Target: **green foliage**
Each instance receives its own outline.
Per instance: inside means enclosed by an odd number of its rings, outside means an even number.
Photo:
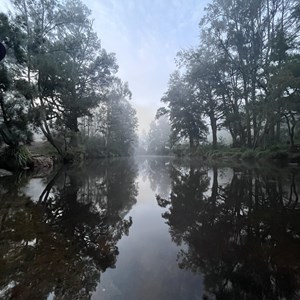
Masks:
[[[202,110],[196,101],[193,93],[184,77],[183,78],[177,70],[170,76],[169,87],[161,101],[167,105],[169,109],[162,108],[158,110],[158,117],[163,114],[168,114],[171,127],[171,144],[173,145],[178,142],[188,139],[191,149],[195,148],[198,144],[206,138],[207,131],[207,127],[202,117]]]
[[[106,106],[106,130],[105,128],[106,136],[106,143],[107,149],[115,155],[120,156],[128,156],[133,154],[134,147],[137,142],[136,130],[137,128],[137,121],[136,112],[130,104],[131,94],[127,83],[123,83],[119,80],[115,80],[113,84],[112,89],[108,95]]]
[[[135,111],[127,100],[131,95],[127,85],[121,83],[115,76],[118,69],[115,56],[102,48],[99,38],[93,29],[93,21],[91,17],[91,11],[79,0],[69,0],[62,3],[56,0],[36,1],[26,0],[22,1],[12,0],[14,14],[9,17],[0,13],[0,40],[5,41],[7,49],[7,56],[5,62],[0,64],[0,100],[2,115],[0,127],[1,140],[14,149],[20,144],[30,143],[32,136],[31,130],[38,127],[63,159],[72,161],[84,156],[81,152],[83,148],[80,130],[82,120],[86,118],[98,120],[94,130],[94,136],[100,135],[105,141],[105,150],[107,154],[111,151],[120,155],[127,155],[131,154],[136,137],[135,132],[137,125]],[[95,143],[91,141],[87,148],[91,149]],[[105,109],[101,112],[103,105]]]
[[[184,144],[178,144],[172,147],[172,151],[176,156],[180,157],[189,156],[191,154],[190,147],[188,145]]]
[[[85,150],[83,146],[78,146],[76,147],[72,147],[68,148],[68,150],[64,153],[63,160],[66,163],[79,163],[83,161],[85,157]]]
[[[162,100],[168,107],[158,110],[157,115],[168,114],[172,123],[174,141],[178,142],[178,136],[187,138],[191,134],[197,137],[204,127],[196,122],[205,116],[209,120],[214,148],[218,147],[217,140],[217,131],[222,128],[227,129],[231,135],[233,147],[238,147],[252,149],[259,147],[266,147],[283,141],[283,133],[287,132],[291,146],[299,138],[298,129],[300,117],[299,44],[299,4],[296,0],[250,1],[215,0],[207,6],[205,15],[200,22],[200,41],[198,47],[185,51],[181,51],[177,57],[179,68],[171,77],[168,91]]]
[[[251,160],[255,159],[256,154],[254,150],[249,149],[244,152],[243,153],[241,157],[244,160]]]
[[[31,155],[26,146],[20,145],[22,146],[12,147],[6,147],[2,153],[0,159],[1,163],[5,168],[10,169],[23,169],[27,167],[29,167],[32,162],[32,158]]]
[[[19,86],[21,71],[24,66],[24,53],[23,49],[24,45],[24,39],[20,29],[13,24],[5,14],[0,13],[0,41],[6,41],[5,45],[7,49],[7,54],[3,62],[0,63],[0,128],[0,139],[7,145],[13,148],[12,151],[18,148],[19,144],[28,144],[32,139],[32,132],[30,127],[31,117],[27,99],[23,97],[20,91]],[[16,155],[16,159],[18,159],[18,155]],[[22,164],[21,159],[19,162]]]

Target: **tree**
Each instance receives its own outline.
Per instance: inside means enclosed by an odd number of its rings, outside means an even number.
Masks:
[[[170,138],[171,130],[169,122],[167,116],[163,116],[158,119],[154,121],[151,122],[149,131],[147,137],[147,152],[150,154],[164,155],[169,154],[170,150]]]
[[[97,106],[104,97],[117,69],[114,55],[108,53],[101,46],[96,34],[92,31],[92,22],[90,18],[90,11],[80,1],[74,0],[68,1],[63,5],[54,0],[42,0],[35,2],[25,0],[20,2],[14,1],[16,13],[15,22],[21,26],[26,37],[27,44],[26,49],[26,68],[27,76],[26,83],[35,92],[27,96],[35,110],[37,123],[49,141],[64,158],[65,154],[61,144],[56,141],[53,135],[53,129],[68,131],[71,146],[78,146],[78,118],[91,115],[91,110]]]
[[[70,142],[71,146],[78,146],[77,132],[79,132],[78,119],[85,116],[92,117],[92,109],[97,107],[102,100],[103,102],[113,80],[117,67],[114,55],[106,52],[101,46],[96,34],[92,30],[92,21],[88,20],[88,14],[83,17],[85,21],[81,24],[69,24],[57,35],[62,37],[53,45],[54,49],[60,49],[49,57],[50,63],[46,67],[41,74],[41,87],[44,91],[43,98],[49,109],[65,128],[70,131],[71,140]],[[50,75],[48,67],[54,63],[55,67]],[[76,12],[81,10],[81,6],[73,8]]]
[[[215,150],[217,147],[217,130],[222,125],[219,120],[223,118],[224,112],[223,113],[222,96],[223,94],[221,78],[222,64],[215,53],[215,49],[213,50],[204,49],[204,46],[196,50],[191,50],[187,52],[181,52],[178,56],[186,70],[186,79],[195,96],[195,101],[200,108],[204,116],[209,118],[212,136],[212,145]]]
[[[169,116],[171,127],[171,141],[173,145],[177,142],[183,139],[188,139],[191,151],[200,144],[198,143],[206,138],[207,128],[202,117],[203,111],[195,99],[195,95],[183,76],[180,75],[178,71],[175,71],[170,77],[168,90],[165,94],[161,101],[167,105],[167,108],[162,108],[158,110],[157,115],[159,117],[166,114]]]
[[[202,27],[202,35],[205,43],[209,40],[208,47],[213,43],[218,50],[218,54],[224,59],[225,64],[229,67],[227,72],[230,77],[229,85],[234,99],[240,102],[239,111],[244,114],[246,134],[245,139],[241,131],[242,144],[255,148],[264,135],[269,134],[271,143],[274,138],[274,128],[280,130],[278,114],[274,100],[270,95],[269,85],[272,66],[280,66],[288,51],[293,48],[293,41],[297,35],[295,18],[290,18],[296,1],[253,1],[234,1],[230,0],[222,1],[215,0],[207,9],[207,13],[200,23]],[[226,99],[228,104],[230,99]]]
[[[296,74],[290,77],[291,70],[287,71],[290,59],[295,61],[299,48],[298,34],[299,10],[299,4],[293,0],[272,0],[257,1],[215,0],[206,7],[206,13],[200,23],[200,42],[197,48],[179,52],[177,58],[183,75],[173,75],[173,83],[181,77],[181,87],[173,93],[180,99],[183,90],[189,90],[189,95],[181,98],[190,98],[189,102],[194,104],[192,110],[209,118],[213,140],[213,148],[217,146],[217,129],[224,127],[228,129],[232,137],[233,146],[245,146],[249,147],[266,146],[280,141],[281,125],[285,121],[289,132],[290,140],[294,140],[293,136],[298,117],[298,112],[293,103],[298,96],[298,87],[295,86]],[[177,127],[175,133],[186,131],[184,123],[178,122],[181,110],[186,113],[186,105],[182,104],[176,107],[177,116],[172,119],[177,119]],[[171,87],[164,98],[169,104],[167,95],[171,91]],[[165,109],[161,109],[160,114],[170,112]],[[281,84],[285,75],[286,87]],[[189,124],[188,127],[194,128],[196,124]],[[292,78],[292,85],[287,84]],[[279,82],[275,81],[280,77]]]
[[[128,87],[127,83],[122,83],[119,79],[115,80],[111,90],[108,95],[107,99],[106,108],[106,132],[105,134],[107,150],[118,155],[123,155],[127,156],[132,154],[137,140],[136,130],[137,126],[137,121],[136,112],[131,105],[129,101],[131,98],[131,93]]]
[[[0,64],[0,109],[1,113],[0,124],[0,131],[1,139],[8,147],[4,160],[8,167],[26,167],[30,160],[30,156],[28,151],[24,145],[28,143],[32,140],[32,131],[30,127],[30,113],[27,99],[21,94],[22,89],[21,70],[18,68],[25,65],[25,59],[23,49],[24,37],[18,27],[11,23],[7,16],[1,13],[0,16],[0,40],[5,41],[5,45],[7,49],[7,54],[5,58]]]
[[[97,108],[92,111],[92,116],[82,120],[82,125],[81,126],[85,135],[85,142],[88,156],[92,157],[115,156],[127,156],[132,155],[137,139],[136,131],[137,127],[137,121],[136,112],[133,108],[130,102],[131,98],[131,91],[130,91],[127,83],[123,83],[119,78],[115,78],[112,83],[105,97],[105,99]]]
[[[270,89],[272,93],[272,97],[277,100],[279,108],[278,110],[280,114],[278,117],[283,118],[287,125],[289,140],[291,146],[293,147],[295,142],[295,130],[300,120],[300,74],[299,70],[300,64],[300,55],[295,55],[293,56],[289,56],[285,61],[280,67],[276,68],[275,72],[272,77],[270,84],[271,85]]]

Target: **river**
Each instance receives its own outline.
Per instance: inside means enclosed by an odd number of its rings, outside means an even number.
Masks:
[[[219,165],[208,166],[199,161],[157,157],[138,157],[90,162],[81,166],[57,169],[49,174],[19,174],[15,176],[0,178],[0,299],[188,299],[300,299],[300,207],[298,196],[300,185],[300,169],[296,166],[283,167],[237,164],[233,166]]]

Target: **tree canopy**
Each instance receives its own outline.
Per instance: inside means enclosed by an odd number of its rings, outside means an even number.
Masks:
[[[162,100],[166,106],[158,110],[159,115],[168,114],[173,129],[172,136],[189,137],[191,148],[194,143],[192,136],[198,141],[205,129],[203,125],[208,122],[213,142],[213,148],[217,147],[218,138],[217,133],[218,129],[225,129],[230,133],[233,146],[254,148],[259,147],[266,147],[275,143],[289,142],[292,146],[298,137],[294,136],[299,122],[299,21],[299,2],[292,0],[272,0],[257,1],[215,0],[206,6],[206,12],[199,25],[200,29],[200,40],[197,47],[179,52],[177,57],[178,71],[171,75],[168,90]]]
[[[73,152],[82,148],[85,137],[84,122],[86,118],[97,120],[114,129],[120,136],[114,140],[115,155],[129,155],[134,142],[137,123],[134,110],[128,100],[120,101],[116,104],[116,95],[121,91],[116,83],[120,81],[116,75],[118,68],[115,55],[106,51],[103,47],[94,29],[90,10],[79,0],[68,0],[64,2],[53,0],[45,0],[33,1],[26,0],[22,1],[12,1],[13,13],[8,16],[0,14],[1,38],[7,50],[7,55],[5,59],[0,65],[0,77],[1,91],[0,98],[2,114],[1,127],[1,138],[11,149],[30,142],[33,129],[41,131],[63,159],[68,160],[74,160]],[[103,105],[109,108],[109,119],[102,109]],[[127,94],[131,94],[127,84],[125,84]],[[119,94],[119,99],[125,99],[126,95]],[[124,123],[130,124],[125,128]],[[88,135],[88,138],[95,138]],[[98,147],[102,146],[100,142]]]

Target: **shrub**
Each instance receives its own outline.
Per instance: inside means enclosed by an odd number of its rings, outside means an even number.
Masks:
[[[279,150],[275,152],[270,152],[268,156],[268,158],[276,160],[284,160],[288,159],[289,154],[288,153],[288,152],[283,150]]]
[[[8,169],[23,169],[31,165],[32,161],[32,157],[30,153],[25,145],[19,145],[21,146],[11,147],[6,147],[2,153],[1,156],[1,165]]]
[[[255,159],[256,154],[254,150],[249,149],[245,151],[242,154],[242,159],[247,160],[251,160]]]

